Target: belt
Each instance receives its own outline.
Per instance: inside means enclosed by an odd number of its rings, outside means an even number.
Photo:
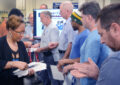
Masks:
[[[65,53],[65,51],[63,50],[58,50],[60,54],[61,53]]]
[[[43,52],[43,55],[46,56],[51,56],[52,54],[52,52],[50,51],[46,51],[48,52]]]

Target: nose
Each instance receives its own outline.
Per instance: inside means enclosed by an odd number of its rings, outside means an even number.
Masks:
[[[21,33],[20,36],[23,37],[24,37],[24,33]]]
[[[105,43],[103,39],[101,37],[101,43],[104,44]]]

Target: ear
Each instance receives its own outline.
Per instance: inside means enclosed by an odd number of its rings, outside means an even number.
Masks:
[[[120,25],[116,23],[112,23],[110,29],[111,32],[115,34],[113,35],[117,36],[115,37],[120,36]]]
[[[88,19],[91,21],[93,19],[91,15],[88,15]]]

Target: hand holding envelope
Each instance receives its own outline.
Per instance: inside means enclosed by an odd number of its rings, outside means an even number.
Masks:
[[[18,69],[13,72],[15,76],[16,74],[19,78],[20,77],[26,76],[32,74],[33,71],[36,72],[43,70],[47,69],[46,68],[46,64],[45,63],[37,62],[33,62],[29,64],[28,65],[28,69],[24,70],[22,70]],[[32,69],[33,69],[33,70],[32,71]],[[29,72],[30,72],[30,73],[29,74]]]

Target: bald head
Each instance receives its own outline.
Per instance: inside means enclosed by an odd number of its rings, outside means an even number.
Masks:
[[[40,7],[40,9],[48,9],[47,5],[45,4],[41,4]]]
[[[32,26],[33,24],[33,13],[30,13],[29,16],[29,21]]]
[[[72,2],[68,1],[63,2],[60,6],[60,13],[63,18],[68,19],[70,17],[73,10],[73,7]]]
[[[73,7],[72,2],[68,1],[63,2],[60,6],[60,8],[71,11],[72,13]]]

